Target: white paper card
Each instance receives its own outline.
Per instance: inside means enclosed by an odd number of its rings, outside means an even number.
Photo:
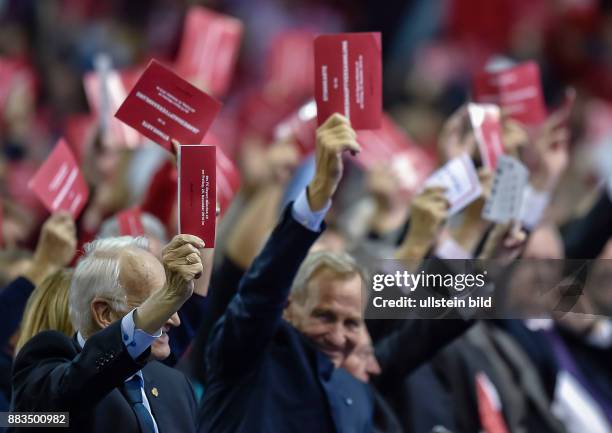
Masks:
[[[528,169],[518,160],[507,155],[500,155],[494,177],[491,194],[484,207],[482,217],[487,220],[498,223],[505,223],[519,218],[520,214],[524,191],[528,183],[529,173]]]
[[[446,188],[446,197],[450,204],[449,215],[453,215],[481,196],[482,190],[475,167],[469,155],[465,154],[449,161],[442,167],[434,172],[425,182],[425,186],[441,186]]]

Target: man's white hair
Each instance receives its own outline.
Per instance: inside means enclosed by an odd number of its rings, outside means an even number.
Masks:
[[[291,287],[291,296],[293,301],[301,304],[305,303],[309,296],[309,282],[318,271],[324,269],[330,271],[334,275],[340,278],[348,278],[355,275],[359,275],[362,281],[362,286],[364,289],[367,278],[366,271],[360,266],[352,256],[345,252],[324,251],[311,252],[305,259],[298,271]]]
[[[120,266],[120,253],[127,248],[140,248],[148,251],[148,240],[143,237],[122,236],[96,240],[84,246],[85,253],[79,261],[73,274],[70,291],[69,304],[70,318],[75,329],[80,330],[83,335],[87,337],[95,331],[90,304],[95,297],[102,297],[108,299],[114,310],[126,309],[127,303],[125,290],[121,285],[119,280]]]

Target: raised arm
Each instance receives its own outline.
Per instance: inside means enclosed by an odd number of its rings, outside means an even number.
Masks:
[[[304,258],[322,230],[322,221],[331,204],[331,199],[341,178],[343,169],[342,154],[346,149],[357,153],[360,149],[355,140],[356,135],[345,118],[339,115],[332,115],[317,131],[316,164],[315,176],[308,187],[293,204],[288,207],[264,247],[242,279],[238,290],[210,337],[208,351],[208,371],[227,371],[234,375],[247,374],[249,366],[253,366],[277,330],[293,279]]]

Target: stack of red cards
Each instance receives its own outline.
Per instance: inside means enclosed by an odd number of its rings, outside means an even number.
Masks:
[[[76,221],[88,199],[89,193],[88,187],[73,155],[63,138],[61,138],[55,148],[28,184],[48,210],[52,213],[62,210],[69,211]]]
[[[539,66],[534,62],[530,61],[511,68],[507,68],[497,72],[483,72],[475,76],[473,84],[473,97],[475,102],[498,104],[504,113],[521,122],[528,125],[536,125],[546,120],[547,114],[541,86]]]
[[[346,33],[340,34],[323,35],[316,38],[314,43],[315,57],[315,97],[317,105],[318,124],[321,125],[330,116],[335,113],[340,113],[350,120],[353,129],[377,129],[381,127],[382,104],[382,82],[381,37],[380,33]]]
[[[238,55],[243,29],[242,21],[201,7],[191,7],[188,12],[185,22],[182,42],[176,64],[177,71],[188,79],[194,85],[220,98],[226,95],[230,85],[233,71]]]
[[[157,62],[153,59],[116,113],[116,117],[155,142],[172,151],[172,138],[183,144],[189,144],[200,143],[206,132],[222,106],[217,100],[203,92]]]

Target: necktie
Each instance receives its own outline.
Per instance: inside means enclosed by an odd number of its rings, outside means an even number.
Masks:
[[[124,384],[127,399],[131,405],[136,415],[142,433],[155,433],[154,421],[151,414],[143,403],[142,391],[143,385],[143,379],[138,375],[136,375]]]

